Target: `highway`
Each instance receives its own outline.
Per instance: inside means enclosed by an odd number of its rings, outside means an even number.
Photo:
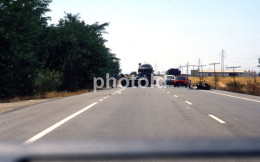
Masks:
[[[235,139],[256,137],[260,137],[260,97],[215,90],[206,91],[202,90],[192,90],[181,87],[177,88],[169,87],[167,88],[118,88],[101,90],[80,95],[62,98],[26,107],[13,111],[0,114],[0,142],[13,142],[21,144],[29,144],[41,142],[95,140],[104,139],[108,140],[143,139],[183,139],[187,140],[213,138],[230,138]]]

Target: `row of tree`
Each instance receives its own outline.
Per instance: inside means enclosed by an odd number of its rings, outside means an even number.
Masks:
[[[75,91],[81,89],[92,88],[93,84],[93,77],[105,77],[105,73],[116,74],[120,72],[119,60],[105,45],[106,40],[102,37],[108,23],[101,24],[97,23],[90,25],[81,20],[78,15],[69,14],[65,14],[64,18],[60,20],[58,24],[54,25],[48,25],[49,17],[45,17],[44,14],[49,11],[48,5],[52,2],[49,0],[0,0],[0,98],[8,98],[16,96],[32,95],[38,93],[43,93],[49,91]]]

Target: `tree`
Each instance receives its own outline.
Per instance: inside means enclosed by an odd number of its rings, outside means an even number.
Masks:
[[[105,77],[105,73],[115,74],[119,73],[120,69],[119,59],[105,45],[106,40],[102,37],[105,32],[105,27],[109,25],[107,22],[102,24],[96,23],[89,25],[80,19],[79,15],[68,14],[55,25],[48,26],[47,21],[49,17],[44,17],[44,13],[49,12],[48,6],[51,0],[0,0],[0,69],[0,85],[0,98],[5,98],[17,96],[31,95],[38,92],[44,93],[45,91],[60,90],[66,90],[73,91],[85,88],[91,88],[93,85],[93,76]],[[56,80],[52,85],[47,83]]]
[[[93,77],[99,76],[104,78],[106,73],[115,74],[119,73],[119,59],[115,55],[110,52],[110,49],[105,46],[106,40],[103,39],[103,33],[105,33],[105,28],[109,23],[100,24],[96,23],[91,25],[85,24],[85,22],[80,20],[80,15],[66,14],[64,18],[60,20],[58,24],[49,27],[45,32],[46,40],[45,38],[44,43],[46,48],[45,52],[44,49],[39,56],[42,63],[45,69],[53,69],[62,73],[62,82],[60,90],[66,90],[73,91],[84,88],[91,88],[93,83]]]
[[[12,97],[11,96],[32,94],[33,90],[33,86],[34,78],[37,72],[37,54],[39,47],[41,43],[39,37],[41,33],[42,28],[46,27],[48,18],[42,15],[50,9],[46,8],[51,1],[47,0],[43,1],[44,0],[0,0],[0,16],[0,31],[1,43],[0,47],[1,51],[0,57],[1,75],[0,81],[1,85],[1,90],[0,94],[1,98]]]

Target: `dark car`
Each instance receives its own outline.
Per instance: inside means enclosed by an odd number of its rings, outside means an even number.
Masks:
[[[187,76],[177,76],[174,81],[174,87],[185,86],[187,88],[188,87],[190,82]]]

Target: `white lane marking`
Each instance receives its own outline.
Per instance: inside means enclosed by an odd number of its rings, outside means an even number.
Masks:
[[[122,88],[124,89],[119,90],[116,92],[114,93],[118,93],[121,92],[127,88]]]
[[[107,99],[107,97],[104,97],[104,99]]]
[[[103,99],[98,100],[101,101],[103,101]]]
[[[82,113],[89,109],[90,108],[97,104],[97,102],[95,102],[90,105],[86,107],[71,115],[65,118],[57,123],[53,125],[41,132],[24,142],[22,145],[27,145],[32,143],[38,140],[44,136],[60,126],[70,120]]]
[[[235,96],[230,95],[226,94],[219,93],[210,91],[202,90],[209,93],[212,93],[217,94],[230,97],[235,98],[246,100],[255,102],[259,102],[260,104],[260,100],[255,100],[247,98],[246,98]]]
[[[179,96],[175,95],[173,96],[177,98]]]
[[[226,122],[211,114],[208,114],[208,116],[214,119],[220,123],[223,124],[227,123]]]
[[[171,92],[168,91],[167,93],[169,94]]]
[[[188,101],[185,101],[186,103],[192,105],[192,103]]]
[[[121,92],[117,93],[120,94],[121,94]]]

